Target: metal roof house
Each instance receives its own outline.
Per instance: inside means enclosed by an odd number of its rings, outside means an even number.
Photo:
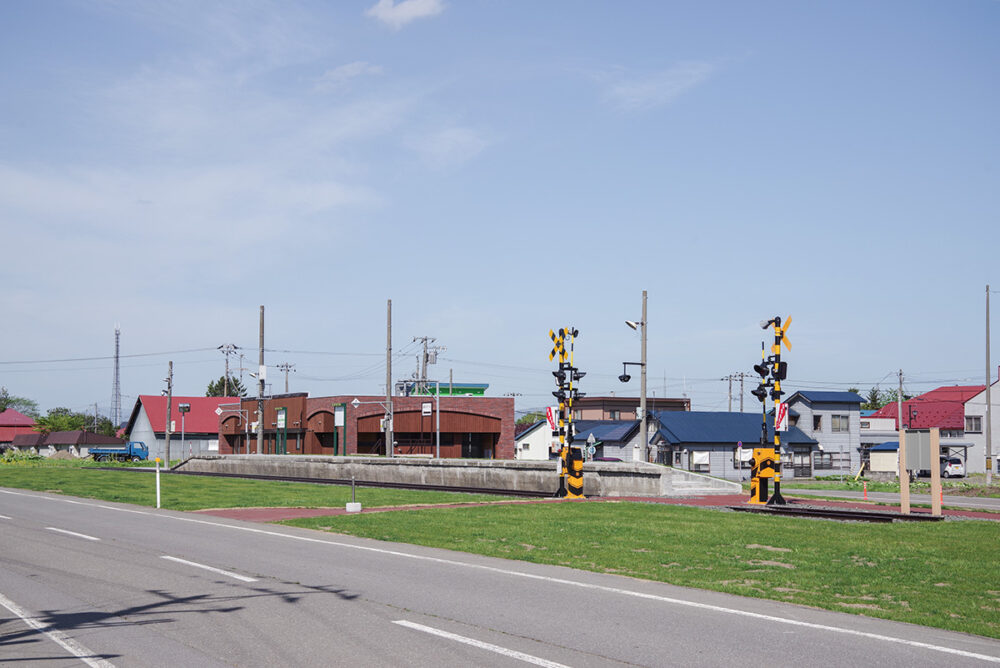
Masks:
[[[762,425],[761,414],[693,411],[658,413],[654,415],[660,425],[652,441],[658,452],[657,461],[679,468],[733,480],[749,479],[752,449],[760,444]],[[790,426],[789,431],[781,432],[783,477],[808,477],[812,475],[813,457],[820,452],[818,442],[796,427]],[[773,443],[773,416],[767,416],[768,443]]]
[[[194,454],[218,452],[220,416],[216,412],[220,405],[238,402],[240,398],[212,397],[187,397],[174,395],[171,402],[171,459],[183,458]],[[134,405],[125,429],[129,441],[142,441],[148,446],[150,459],[165,456],[165,446],[167,423],[167,398],[159,395],[140,395]],[[180,404],[190,404],[190,411],[182,415],[179,409]]]
[[[814,475],[856,472],[867,457],[867,449],[863,453],[860,435],[860,406],[865,400],[855,392],[827,391],[797,391],[787,398],[786,402],[789,407],[790,425],[797,426],[808,437],[818,441],[820,454],[813,456]]]
[[[589,441],[593,437],[595,451],[592,458],[612,458],[624,461],[632,461],[634,450],[640,439],[639,428],[641,424],[639,420],[578,420],[573,423],[576,432],[573,445],[587,448]]]

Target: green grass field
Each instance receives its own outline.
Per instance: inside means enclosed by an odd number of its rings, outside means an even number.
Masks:
[[[343,507],[351,498],[350,486],[262,481],[164,474],[161,478],[161,507],[176,510],[194,510],[210,508],[251,507]],[[155,473],[142,471],[103,471],[71,461],[55,461],[18,465],[0,464],[0,486],[50,492],[155,507]],[[395,490],[358,487],[356,498],[368,507],[426,504],[443,504],[495,500],[508,497],[409,490]]]
[[[1000,523],[981,521],[951,521],[939,523],[872,524],[755,516],[702,508],[648,504],[604,502],[519,505],[427,510],[291,520],[284,524],[374,538],[616,574],[754,597],[759,597],[967,632],[1000,638]]]

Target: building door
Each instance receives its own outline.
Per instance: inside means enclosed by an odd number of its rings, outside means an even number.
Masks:
[[[797,448],[793,448],[791,466],[794,478],[805,478],[812,477],[811,454],[810,449]]]

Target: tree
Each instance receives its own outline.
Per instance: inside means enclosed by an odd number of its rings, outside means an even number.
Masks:
[[[27,398],[11,395],[8,391],[6,387],[0,387],[0,413],[8,409],[12,409],[32,418],[38,418],[39,412],[37,402]]]
[[[222,397],[226,396],[237,397],[246,397],[248,392],[239,380],[231,376],[229,378],[228,387],[229,393],[226,395],[226,390],[225,373],[215,381],[209,382],[205,396],[210,397]]]
[[[111,422],[109,418],[100,415],[96,416],[96,429],[95,425],[95,415],[76,412],[64,407],[58,407],[49,410],[45,416],[37,418],[35,430],[47,435],[53,432],[82,430],[114,437],[117,428]]]
[[[867,394],[865,403],[861,405],[861,409],[872,410],[877,410],[885,406],[884,395],[877,387],[872,387]]]
[[[539,421],[546,419],[546,415],[544,412],[534,411],[535,412],[530,412],[520,418],[516,422],[517,425],[521,425],[525,424],[530,425],[534,424]]]

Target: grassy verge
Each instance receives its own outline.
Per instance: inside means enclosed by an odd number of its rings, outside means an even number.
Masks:
[[[877,525],[756,516],[699,508],[627,503],[566,503],[482,507],[289,520],[285,524],[367,537],[617,574],[742,595],[772,599],[1000,638],[1000,563],[994,557],[1000,545],[1000,524],[982,521]]]
[[[847,478],[843,481],[830,481],[820,480],[799,482],[793,481],[783,481],[782,490],[808,489],[813,490],[862,491],[866,482],[868,492],[889,492],[898,493],[900,488],[898,482],[866,481],[862,479],[856,482],[851,478]],[[1000,486],[994,485],[987,487],[983,476],[974,475],[966,479],[942,479],[941,484],[945,493],[955,496],[962,496],[988,498],[1000,498]],[[930,480],[925,478],[919,478],[910,484],[910,493],[919,494],[930,494]]]
[[[350,486],[346,486],[201,477],[163,474],[161,478],[161,506],[168,509],[181,510],[241,507],[343,507],[351,498]],[[0,464],[0,486],[58,493],[76,496],[155,507],[155,475],[149,472],[103,471],[71,461],[57,461],[12,465]],[[507,497],[428,491],[357,488],[357,499],[367,507],[425,504],[441,504],[496,500]]]

